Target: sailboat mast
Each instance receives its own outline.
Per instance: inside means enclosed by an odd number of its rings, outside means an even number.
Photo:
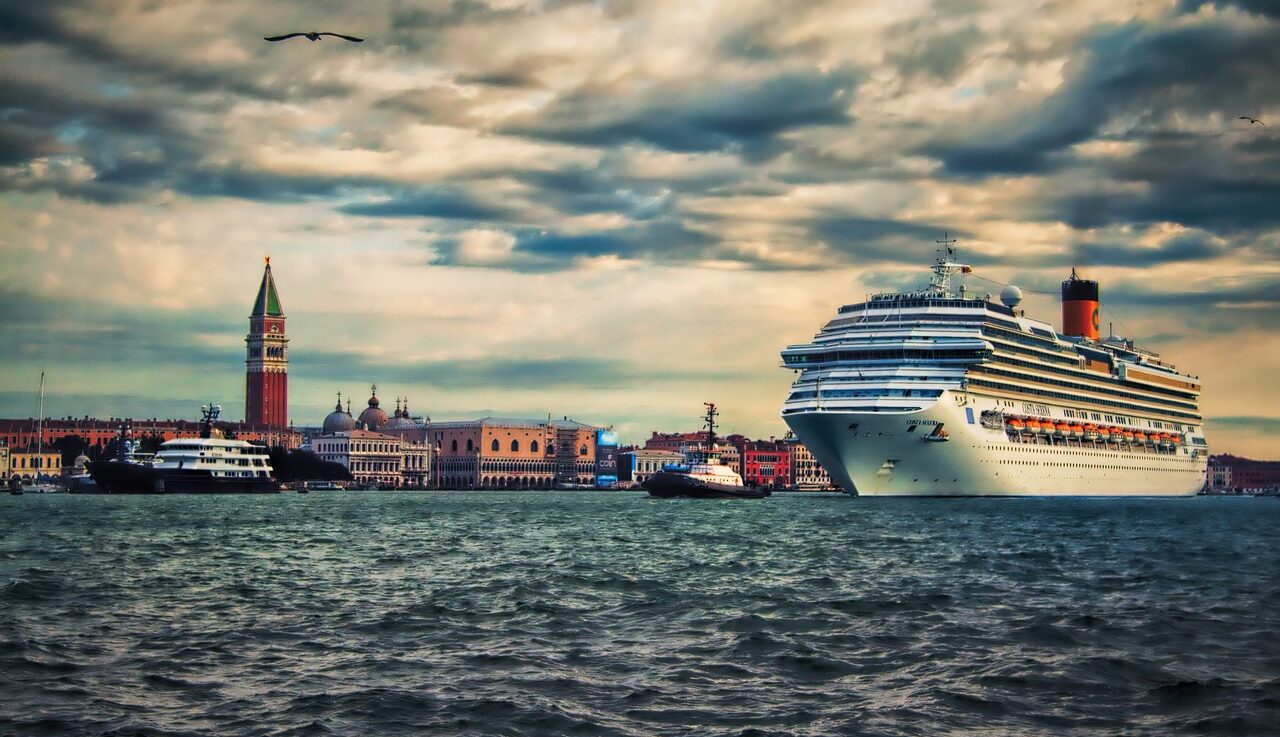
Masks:
[[[38,484],[43,469],[42,449],[43,431],[43,404],[45,392],[45,373],[42,369],[40,380],[39,389],[38,418],[37,425],[37,451],[36,462],[37,466],[36,479]]]

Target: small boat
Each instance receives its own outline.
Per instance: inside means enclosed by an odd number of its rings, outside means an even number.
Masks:
[[[721,463],[719,454],[715,449],[715,418],[717,413],[715,405],[708,403],[705,419],[707,430],[707,449],[688,453],[686,465],[669,465],[645,479],[642,485],[651,496],[659,498],[735,498],[752,499],[768,497],[772,493],[766,488],[746,486],[739,474]]]

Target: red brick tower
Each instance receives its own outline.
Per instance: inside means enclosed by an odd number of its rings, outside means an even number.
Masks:
[[[287,382],[287,338],[285,334],[285,316],[282,310],[272,275],[268,256],[262,281],[256,297],[250,317],[250,330],[246,338],[246,393],[245,422],[254,425],[264,425],[283,430],[288,426]]]

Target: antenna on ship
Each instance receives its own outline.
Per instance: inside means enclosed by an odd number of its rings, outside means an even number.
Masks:
[[[716,426],[715,419],[718,414],[717,409],[714,403],[703,403],[707,409],[704,418],[707,430],[707,451],[710,452],[714,449],[715,439],[715,430]]]
[[[937,261],[932,268],[933,276],[930,281],[930,292],[937,295],[947,297],[952,296],[951,287],[951,278],[953,274],[960,273],[966,274],[972,272],[972,267],[955,261],[955,247],[956,239],[949,238],[949,232],[944,231],[944,239],[934,241],[938,244]]]

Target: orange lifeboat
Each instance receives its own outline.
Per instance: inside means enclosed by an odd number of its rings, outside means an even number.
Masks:
[[[1079,424],[1073,424],[1070,426],[1070,430],[1073,437],[1078,438],[1083,437],[1085,431],[1083,426]]]
[[[1067,436],[1070,432],[1070,426],[1065,423],[1057,423],[1055,426],[1055,434],[1062,436]]]
[[[1033,433],[1041,433],[1044,431],[1040,422],[1034,418],[1028,418],[1026,421],[1026,428]]]
[[[1099,429],[1097,426],[1090,424],[1085,424],[1082,429],[1087,439],[1093,441],[1097,441],[1099,438]]]
[[[1145,444],[1148,440],[1148,436],[1143,432],[1140,431],[1133,434],[1134,438],[1136,442]]]
[[[1122,430],[1121,434],[1125,442],[1133,442],[1135,438],[1135,434],[1131,431],[1127,430]]]
[[[1111,428],[1105,426],[1101,426],[1096,428],[1096,430],[1101,440],[1105,442],[1111,440],[1112,436]]]
[[[1018,433],[1022,432],[1024,428],[1024,424],[1020,418],[1014,417],[1007,421],[1007,430],[1012,433]]]

